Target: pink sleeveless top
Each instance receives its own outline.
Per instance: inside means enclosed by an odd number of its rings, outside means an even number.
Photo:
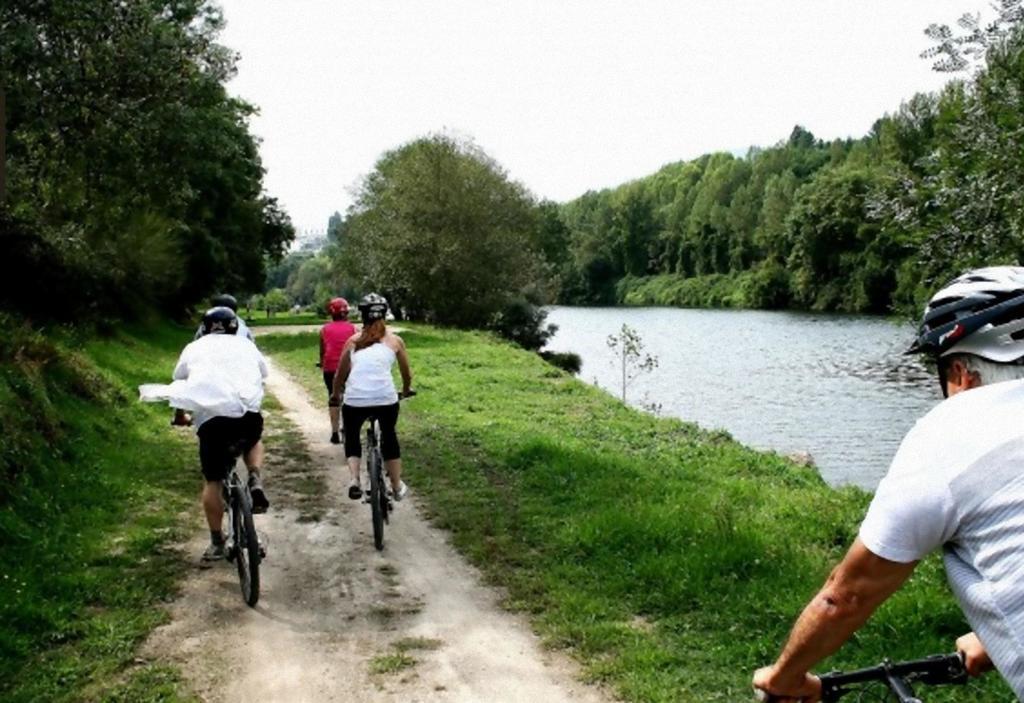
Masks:
[[[321,328],[321,336],[324,346],[323,371],[328,372],[333,372],[337,370],[341,353],[346,343],[357,331],[354,325],[347,321],[332,321]]]

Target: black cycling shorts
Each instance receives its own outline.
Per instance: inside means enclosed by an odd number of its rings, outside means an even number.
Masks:
[[[263,418],[260,413],[249,412],[238,418],[224,417],[215,417],[202,424],[198,431],[200,461],[203,475],[207,481],[221,481],[225,479],[239,456],[248,451],[261,439],[263,428]]]

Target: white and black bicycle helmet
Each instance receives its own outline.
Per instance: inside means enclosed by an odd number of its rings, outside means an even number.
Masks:
[[[907,353],[924,353],[937,360],[949,355],[959,353],[971,354],[999,363],[1024,362],[1024,266],[996,266],[972,270],[956,278],[937,292],[927,304],[916,340]]]
[[[388,309],[388,303],[384,297],[375,293],[370,293],[363,297],[358,304],[358,308],[363,322],[368,323],[376,320],[385,319]]]
[[[202,324],[202,333],[204,336],[210,334],[226,334],[233,335],[237,333],[238,327],[238,318],[235,312],[231,308],[224,306],[219,306],[208,309],[203,317]]]

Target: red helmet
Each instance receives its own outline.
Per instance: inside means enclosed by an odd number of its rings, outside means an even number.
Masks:
[[[343,298],[337,297],[330,300],[327,306],[328,314],[335,315],[347,314],[349,310],[349,303]]]

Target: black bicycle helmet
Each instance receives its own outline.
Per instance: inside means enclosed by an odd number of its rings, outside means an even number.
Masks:
[[[1021,360],[1024,355],[1024,267],[1012,266],[996,266],[969,271],[947,284],[934,295],[926,306],[917,338],[907,353],[923,353],[937,359],[955,353],[971,354],[999,363],[1009,363]]]
[[[218,306],[208,309],[203,317],[202,324],[202,332],[204,336],[210,334],[228,334],[233,335],[237,333],[238,327],[238,318],[234,311],[225,306]]]
[[[358,305],[362,321],[368,323],[376,320],[385,319],[388,309],[388,303],[384,297],[375,293],[370,293],[362,298]]]
[[[235,297],[229,294],[219,294],[211,297],[211,307],[226,307],[237,313],[238,307],[238,303]]]

